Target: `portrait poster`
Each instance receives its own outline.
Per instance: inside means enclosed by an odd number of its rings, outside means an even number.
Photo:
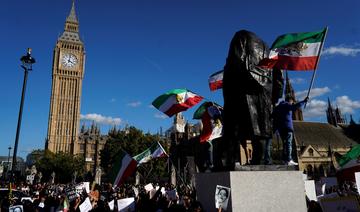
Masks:
[[[23,209],[23,205],[13,205],[15,206],[10,206],[9,208],[9,212],[23,212],[24,210]]]
[[[228,203],[230,196],[230,190],[232,190],[228,187],[223,186],[219,185],[216,186],[215,195],[215,206],[218,210],[218,208],[223,208],[221,209],[226,210],[228,205]]]

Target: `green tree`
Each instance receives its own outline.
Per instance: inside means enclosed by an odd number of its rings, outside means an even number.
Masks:
[[[103,149],[100,153],[101,161],[101,166],[105,173],[105,175],[109,173],[115,161],[116,155],[119,154],[120,150],[127,152],[130,156],[134,156],[142,152],[148,148],[153,144],[159,140],[163,147],[167,150],[167,145],[163,145],[164,143],[158,135],[153,135],[149,133],[145,134],[140,130],[132,126],[123,130],[109,133],[109,137]],[[155,159],[146,164],[142,164],[138,169],[138,171],[143,178],[143,181],[158,180],[160,176],[160,178],[164,178],[168,176],[167,171],[167,159]]]
[[[62,183],[68,183],[72,181],[73,174],[76,170],[78,177],[84,175],[85,167],[85,162],[83,158],[79,156],[74,155],[67,153],[60,152],[55,154],[48,150],[42,151],[42,154],[39,154],[39,150],[35,150],[38,156],[34,159],[37,170],[41,172],[43,176],[42,180],[45,181],[51,180],[50,179],[52,172],[55,172],[55,181]]]

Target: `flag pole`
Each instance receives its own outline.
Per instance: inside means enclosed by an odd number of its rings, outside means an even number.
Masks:
[[[320,55],[322,51],[326,36],[327,35],[328,27],[325,28],[324,36],[321,42],[318,54],[318,57],[317,57],[315,66],[311,80],[309,88],[307,94],[306,98],[308,98],[310,94],[310,92],[312,88],[314,83],[314,79],[316,74],[318,63],[319,65]],[[304,108],[306,108],[306,104],[305,102]]]

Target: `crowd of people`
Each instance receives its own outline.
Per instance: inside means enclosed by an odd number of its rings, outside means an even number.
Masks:
[[[10,206],[22,205],[24,211],[34,211],[39,212],[52,211],[56,212],[63,211],[81,211],[80,206],[88,197],[92,207],[91,211],[118,211],[116,200],[128,198],[134,198],[133,204],[125,211],[133,211],[135,207],[137,211],[195,211],[199,212],[203,210],[202,204],[196,200],[196,193],[194,188],[187,186],[180,186],[176,187],[169,184],[154,184],[154,189],[146,190],[144,185],[135,185],[125,184],[114,189],[111,184],[93,185],[89,193],[84,190],[77,193],[76,198],[72,199],[67,192],[71,188],[77,185],[70,184],[66,185],[62,184],[55,184],[39,183],[34,185],[30,185],[23,183],[12,187],[13,198],[11,198],[7,195],[1,197],[0,203],[1,211],[9,211]],[[17,195],[14,194],[17,190]]]

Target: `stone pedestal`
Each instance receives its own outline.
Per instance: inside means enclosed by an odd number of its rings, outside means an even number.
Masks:
[[[216,185],[226,186],[231,188],[231,193],[227,211],[242,211],[265,212],[307,212],[305,197],[305,189],[301,171],[231,171],[233,172],[200,173],[196,175],[196,179],[197,199],[203,204],[205,211],[216,211],[215,204],[215,193]]]

